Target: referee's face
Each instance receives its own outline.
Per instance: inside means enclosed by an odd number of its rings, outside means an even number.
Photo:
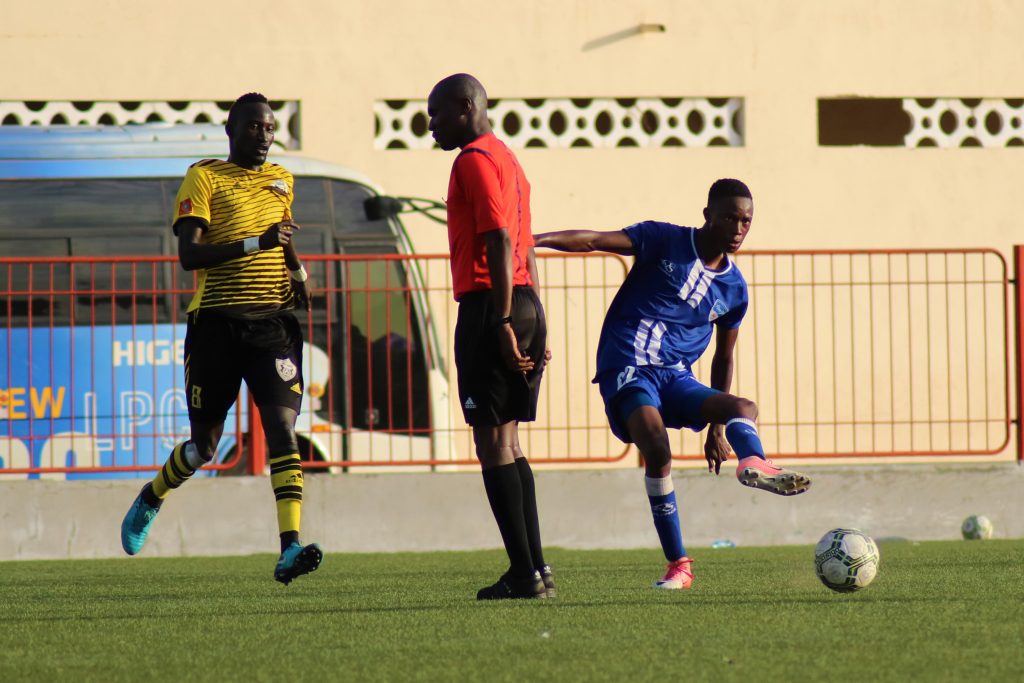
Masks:
[[[714,247],[722,252],[733,253],[739,250],[748,233],[751,226],[753,215],[753,207],[752,200],[746,197],[730,197],[720,199],[704,210],[704,216],[707,221]]]
[[[462,110],[461,101],[450,93],[443,92],[435,88],[428,98],[429,129],[434,139],[443,150],[450,151],[459,146],[466,133],[467,118]]]
[[[262,165],[266,160],[270,147],[274,140],[275,122],[273,113],[268,104],[257,102],[240,106],[229,138],[231,161],[243,167],[254,168]]]

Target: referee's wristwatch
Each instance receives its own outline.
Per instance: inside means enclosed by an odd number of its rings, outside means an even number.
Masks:
[[[495,327],[498,328],[502,327],[507,324],[507,325],[511,325],[513,320],[511,315],[499,319],[496,323]]]

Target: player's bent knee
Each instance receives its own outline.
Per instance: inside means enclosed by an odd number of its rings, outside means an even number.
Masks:
[[[758,406],[754,401],[740,397],[736,397],[736,408],[737,416],[746,419],[753,421],[756,421],[758,414]]]

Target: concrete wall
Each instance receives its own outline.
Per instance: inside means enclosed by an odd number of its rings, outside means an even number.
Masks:
[[[994,522],[996,538],[1024,538],[1024,469],[1015,465],[889,466],[869,468],[810,468],[814,484],[807,494],[787,499],[740,486],[729,472],[718,478],[696,470],[675,473],[686,543],[697,548],[726,537],[741,545],[812,544],[827,530],[839,526],[859,528],[876,538],[897,537],[919,540],[959,538],[959,525],[969,514],[984,514]],[[303,539],[320,542],[327,552],[466,550],[501,546],[477,473],[322,476],[307,476]],[[0,482],[0,560],[120,557],[119,524],[139,487],[136,481],[77,482]],[[160,514],[143,556],[222,555],[273,552],[276,547],[276,525],[269,481],[263,478],[196,479],[173,494]],[[658,548],[639,469],[583,472],[546,471],[536,474],[544,544],[568,548]]]

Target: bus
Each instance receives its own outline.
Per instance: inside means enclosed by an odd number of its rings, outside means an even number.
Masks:
[[[188,433],[182,361],[187,306],[193,291],[193,276],[176,264],[177,244],[169,225],[175,195],[188,166],[202,158],[225,158],[228,141],[220,125],[143,124],[93,127],[0,127],[0,453],[0,475],[78,479],[147,476]],[[340,166],[277,150],[270,157],[295,175],[294,217],[302,227],[295,240],[318,291],[309,314],[297,312],[306,336],[303,367],[307,393],[297,427],[303,458],[311,469],[340,469],[349,461],[367,462],[397,449],[407,461],[429,460],[450,445],[435,426],[449,424],[447,373],[420,278],[409,240],[390,198],[362,174]],[[217,453],[218,462],[238,461],[234,454],[245,449],[248,410],[244,387]],[[242,465],[212,470],[214,475],[240,471]]]

